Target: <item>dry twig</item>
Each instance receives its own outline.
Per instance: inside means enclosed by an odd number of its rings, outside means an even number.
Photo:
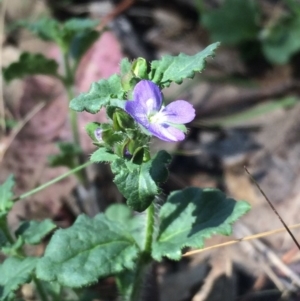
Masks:
[[[0,162],[1,162],[7,150],[10,146],[15,138],[22,129],[26,123],[32,119],[46,104],[46,102],[42,102],[38,104],[26,115],[24,119],[19,122],[15,128],[14,128],[9,136],[9,137],[1,142],[0,155]]]

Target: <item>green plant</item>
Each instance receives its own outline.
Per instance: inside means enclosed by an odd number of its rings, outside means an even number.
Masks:
[[[185,138],[186,130],[185,124],[191,121],[195,116],[194,108],[186,101],[178,100],[164,106],[161,90],[174,82],[179,84],[186,78],[193,78],[195,73],[204,69],[207,58],[213,56],[219,44],[212,44],[201,52],[192,56],[181,54],[177,56],[165,56],[161,59],[151,62],[151,69],[142,57],[130,63],[126,58],[122,60],[120,73],[92,84],[89,91],[76,97],[72,97],[72,86],[74,82],[74,74],[79,59],[94,39],[93,21],[69,21],[63,25],[51,20],[43,20],[35,24],[24,24],[31,30],[36,32],[41,38],[56,41],[65,57],[65,74],[58,74],[56,63],[41,56],[28,54],[21,56],[20,61],[8,67],[3,73],[9,79],[35,73],[42,73],[54,76],[61,80],[72,98],[70,105],[75,145],[61,144],[61,154],[51,160],[54,165],[63,163],[73,169],[66,174],[18,197],[14,197],[12,191],[14,184],[13,177],[9,177],[0,187],[0,249],[7,257],[0,266],[0,300],[14,300],[16,291],[22,284],[33,281],[41,300],[68,300],[64,292],[72,289],[79,301],[81,294],[79,289],[96,283],[99,278],[113,275],[116,279],[120,294],[124,300],[140,300],[142,286],[148,269],[154,261],[161,261],[163,257],[175,260],[181,259],[181,250],[185,247],[202,248],[206,238],[216,234],[230,235],[232,230],[232,224],[250,209],[249,204],[243,201],[236,202],[217,189],[203,189],[192,187],[172,192],[162,204],[161,198],[162,192],[160,185],[168,178],[168,166],[172,158],[166,151],[162,150],[155,154],[151,154],[149,146],[153,136],[169,142],[180,141]],[[24,246],[37,244],[56,229],[56,225],[50,220],[40,222],[30,221],[21,224],[13,236],[8,228],[7,216],[14,204],[70,174],[75,173],[87,166],[90,162],[80,165],[74,160],[80,153],[80,148],[76,116],[77,112],[87,111],[92,114],[97,114],[103,106],[106,110],[108,122],[100,124],[95,122],[88,124],[86,128],[97,149],[90,158],[91,162],[108,162],[114,175],[114,182],[126,200],[127,205],[123,204],[114,205],[92,218],[83,214],[79,216],[71,227],[54,231],[42,257],[30,257],[24,251]],[[42,62],[50,67],[44,70],[38,62]],[[70,45],[77,45],[76,52]]]
[[[294,54],[299,53],[300,47],[299,31],[300,21],[300,6],[296,1],[290,0],[285,0],[286,10],[282,10],[279,16],[275,16],[267,23],[262,21],[262,13],[258,1],[252,0],[225,0],[223,4],[217,9],[206,9],[201,0],[197,1],[201,24],[207,29],[210,34],[212,41],[221,41],[224,45],[235,46],[243,46],[243,44],[251,42],[259,47],[268,61],[273,64],[284,64],[288,63]]]

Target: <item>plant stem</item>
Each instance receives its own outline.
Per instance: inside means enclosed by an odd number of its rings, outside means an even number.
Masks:
[[[73,89],[75,84],[75,80],[73,72],[71,70],[69,58],[68,53],[64,53],[63,56],[64,68],[65,70],[64,85],[66,89],[68,97],[69,102],[75,97]],[[70,116],[71,128],[72,130],[74,143],[78,145],[80,148],[80,138],[78,128],[77,112],[73,110],[70,110]]]
[[[23,199],[32,195],[46,188],[51,185],[56,183],[65,178],[79,171],[92,164],[90,161],[77,167],[67,172],[52,180],[51,180],[36,188],[18,196],[13,199],[13,202]]]
[[[80,137],[78,127],[78,123],[77,112],[71,109],[69,109],[69,113],[71,128],[73,136],[73,140],[75,144],[76,145],[82,150],[80,141]],[[82,185],[86,187],[88,186],[88,178],[85,169],[83,169],[79,172],[81,173],[77,173],[77,176]],[[75,164],[80,164],[80,165],[84,164],[85,160],[84,156],[82,152],[80,152],[75,160]],[[66,88],[67,90],[69,101],[73,99],[74,98],[74,94],[72,88],[72,87],[67,86]]]
[[[69,114],[70,118],[71,128],[73,136],[73,140],[76,145],[80,147],[81,143],[80,142],[80,137],[78,129],[78,123],[77,112],[73,110],[69,109]],[[72,88],[73,87],[68,86],[66,87],[69,101],[73,99],[74,98],[74,94]]]
[[[151,263],[151,253],[153,237],[154,227],[155,216],[155,212],[153,202],[147,209],[146,227],[145,230],[145,238],[144,247],[137,264],[135,275],[134,282],[132,290],[129,301],[139,301],[140,299],[141,289],[143,285],[143,282],[148,265]]]
[[[70,64],[69,56],[68,51],[65,51],[61,49],[61,50],[63,54],[64,73],[65,77],[65,86],[71,86],[75,84],[75,77],[74,75],[76,70],[73,71],[75,72],[72,72]]]
[[[153,236],[154,228],[155,212],[153,202],[147,209],[146,215],[147,213],[146,224],[146,234],[144,246],[144,252],[145,252],[150,255],[151,255],[152,245]]]
[[[48,301],[48,297],[42,284],[35,276],[33,279],[38,293],[40,297],[41,301]]]
[[[70,102],[75,96],[74,91],[75,81],[75,77],[74,75],[76,71],[71,69],[68,53],[65,52],[63,56],[64,65],[65,73],[65,77],[63,82],[66,89],[69,101]],[[73,142],[81,149],[82,149],[81,145],[80,138],[78,123],[77,112],[73,110],[69,109],[69,115],[71,127],[73,138]],[[86,187],[88,186],[88,178],[85,169],[82,169],[77,175],[80,182]],[[77,164],[84,164],[85,160],[83,153],[78,154],[76,165]]]

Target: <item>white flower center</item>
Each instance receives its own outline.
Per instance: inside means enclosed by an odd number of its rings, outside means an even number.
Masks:
[[[150,123],[155,123],[160,124],[164,122],[165,120],[165,114],[162,112],[163,108],[163,106],[159,112],[156,112],[158,111],[150,113],[150,115],[148,117]]]

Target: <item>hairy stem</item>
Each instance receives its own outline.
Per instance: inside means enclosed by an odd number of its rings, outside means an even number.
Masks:
[[[151,253],[153,237],[154,227],[155,215],[154,204],[152,203],[147,209],[146,225],[145,232],[145,238],[144,247],[140,257],[137,263],[133,287],[129,301],[139,301],[141,296],[141,290],[143,286],[143,283],[145,276],[148,267],[151,262]]]
[[[146,228],[146,234],[144,246],[144,252],[146,252],[150,257],[152,249],[152,244],[154,228],[155,215],[154,204],[152,203],[147,209],[146,215],[147,213]]]
[[[36,188],[18,196],[13,199],[14,202],[25,198],[30,196],[50,186],[71,175],[76,173],[81,170],[92,164],[92,162],[88,162],[86,163],[81,165],[67,172],[52,180],[51,180]]]

